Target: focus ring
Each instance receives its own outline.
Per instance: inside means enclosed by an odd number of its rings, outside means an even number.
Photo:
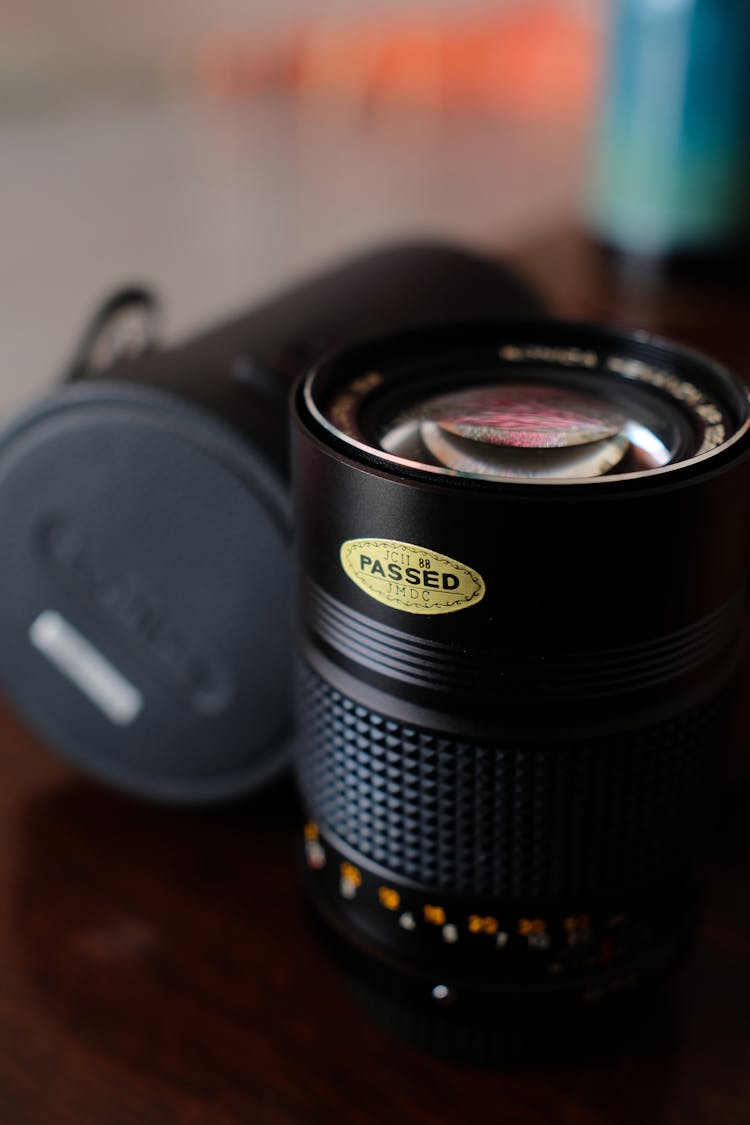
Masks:
[[[434,731],[407,725],[364,706],[331,686],[303,663],[298,674],[298,720],[306,741],[298,762],[302,791],[312,815],[364,858],[405,880],[450,892],[497,896],[516,901],[587,899],[623,895],[666,877],[686,862],[699,834],[693,813],[706,805],[704,789],[716,771],[715,750],[722,741],[729,709],[725,689],[694,708],[629,732],[568,741],[523,744],[462,740]]]

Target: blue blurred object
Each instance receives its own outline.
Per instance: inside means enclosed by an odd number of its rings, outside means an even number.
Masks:
[[[750,0],[616,0],[590,212],[591,225],[606,243],[633,254],[654,257],[675,254],[737,249],[747,238],[750,220]]]

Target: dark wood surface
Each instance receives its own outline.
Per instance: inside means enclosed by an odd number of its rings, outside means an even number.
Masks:
[[[708,863],[709,904],[699,946],[687,965],[618,1045],[576,1063],[489,1070],[438,1062],[390,1038],[361,1013],[309,926],[299,891],[293,856],[299,820],[292,789],[284,786],[252,804],[199,812],[149,807],[89,783],[58,762],[7,708],[0,708],[0,1123],[96,1122],[129,1125],[253,1123],[428,1122],[587,1125],[658,1122],[738,1125],[750,1120],[750,690],[744,690],[738,713],[731,771],[721,821]],[[748,290],[735,282],[665,284],[647,276],[618,278],[583,240],[564,232],[524,248],[520,258],[561,312],[659,330],[698,345],[750,374]]]

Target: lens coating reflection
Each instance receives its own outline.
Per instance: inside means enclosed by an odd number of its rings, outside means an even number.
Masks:
[[[443,430],[474,441],[515,448],[555,448],[576,446],[613,437],[622,429],[625,419],[621,412],[600,399],[567,388],[540,384],[508,384],[481,387],[446,395],[426,403],[421,414],[426,421],[429,417]]]
[[[419,461],[428,460],[454,472],[493,477],[568,479],[600,477],[621,463],[629,453],[639,467],[656,467],[670,461],[670,451],[654,432],[603,397],[565,386],[531,381],[526,383],[492,384],[446,393],[411,406],[383,427],[379,444],[388,453]]]

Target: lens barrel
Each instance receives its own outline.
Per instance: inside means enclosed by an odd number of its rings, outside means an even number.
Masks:
[[[748,565],[748,398],[740,381],[709,360],[656,339],[564,321],[425,329],[358,345],[320,363],[296,389],[293,452],[299,586],[296,767],[308,815],[304,846],[308,892],[377,1012],[428,1046],[471,1051],[562,1025],[648,987],[680,959],[696,931],[699,863],[727,735]],[[556,450],[610,439],[619,426],[624,434],[616,457],[589,458],[591,476],[567,475]],[[529,456],[516,473],[519,443]]]

